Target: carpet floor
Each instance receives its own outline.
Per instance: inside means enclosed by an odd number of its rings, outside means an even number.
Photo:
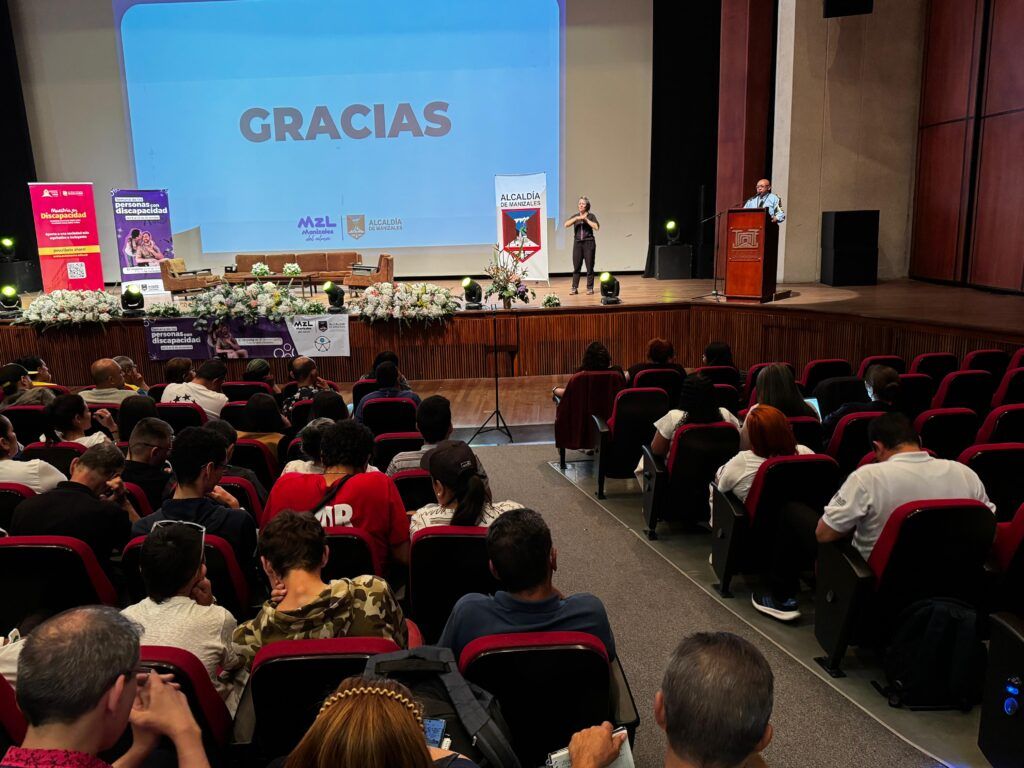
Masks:
[[[488,472],[495,500],[513,499],[542,513],[550,526],[559,557],[555,585],[565,593],[591,592],[603,600],[610,618],[619,655],[642,719],[634,748],[636,766],[651,767],[663,765],[665,739],[653,720],[652,706],[668,658],[680,638],[697,631],[731,631],[753,642],[770,662],[775,676],[774,741],[763,754],[771,768],[817,766],[929,766],[940,765],[890,731],[709,596],[634,533],[547,464],[556,456],[553,445],[484,447],[476,449]]]

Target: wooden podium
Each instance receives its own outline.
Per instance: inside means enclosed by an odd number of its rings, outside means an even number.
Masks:
[[[778,225],[772,222],[767,210],[762,208],[738,208],[728,210],[725,237],[726,260],[725,273],[725,295],[728,300],[767,302],[789,295],[789,290],[778,294],[776,287]]]

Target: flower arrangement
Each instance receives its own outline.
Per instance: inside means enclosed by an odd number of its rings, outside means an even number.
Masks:
[[[172,303],[155,303],[145,308],[146,315],[149,317],[179,317],[183,315],[179,306]]]
[[[496,294],[501,298],[506,309],[511,308],[512,302],[517,300],[526,303],[536,296],[535,292],[526,285],[528,270],[521,265],[522,248],[518,258],[513,254],[495,245],[491,263],[487,267],[485,271],[491,278],[492,282],[485,292],[486,298]]]
[[[255,262],[251,269],[251,274],[256,277],[265,277],[270,276],[272,272],[268,264],[261,262]]]
[[[549,293],[543,297],[541,306],[545,308],[556,308],[561,306],[560,298],[555,293]]]
[[[315,301],[292,296],[286,289],[270,283],[253,282],[245,286],[222,283],[193,295],[188,302],[188,315],[196,317],[196,327],[202,329],[225,319],[241,319],[244,324],[253,324],[263,317],[275,322],[297,315],[319,315],[325,312],[324,305]]]
[[[395,319],[410,324],[415,321],[425,322],[442,321],[454,314],[459,308],[459,302],[452,294],[450,290],[428,283],[397,284],[387,282],[371,285],[358,297],[349,303],[349,314],[373,322],[379,320]]]
[[[122,314],[119,297],[104,291],[57,290],[39,296],[26,308],[22,317],[18,322],[30,324],[41,325],[46,329],[68,325],[86,323],[106,323]]]
[[[299,276],[302,272],[301,268],[298,263],[286,263],[282,269],[282,275],[292,277]]]

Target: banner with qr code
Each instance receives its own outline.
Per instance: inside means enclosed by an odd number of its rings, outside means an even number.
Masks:
[[[103,290],[104,283],[92,183],[30,183],[29,188],[36,234],[44,293],[61,289],[82,290]]]
[[[131,190],[117,189],[111,191],[111,195],[118,248],[122,284],[132,282],[147,294],[164,292],[161,275],[160,262],[174,257],[167,190]]]

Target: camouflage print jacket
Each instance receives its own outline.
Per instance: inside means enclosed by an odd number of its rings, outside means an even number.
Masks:
[[[238,625],[232,639],[238,653],[244,657],[249,667],[261,646],[281,640],[314,639],[344,637],[378,637],[392,640],[401,647],[407,647],[407,631],[402,612],[386,581],[376,576],[360,576],[353,579],[341,579],[333,581],[310,603],[296,610],[288,611],[277,610],[271,603],[265,602],[256,618]]]

